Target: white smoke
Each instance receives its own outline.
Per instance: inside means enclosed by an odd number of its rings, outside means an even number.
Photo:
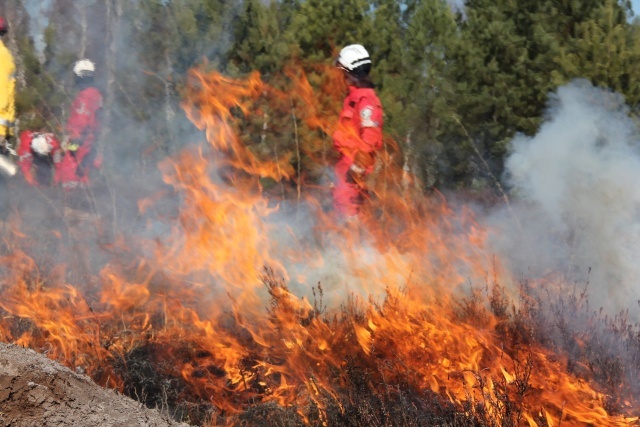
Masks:
[[[323,290],[323,304],[333,310],[345,303],[345,297],[349,295],[365,301],[369,298],[380,301],[384,296],[389,277],[393,277],[392,282],[400,286],[407,282],[407,277],[393,275],[385,270],[385,254],[375,247],[373,236],[369,236],[364,226],[342,224],[357,230],[358,238],[357,243],[349,241],[348,237],[334,230],[318,231],[319,207],[304,203],[297,205],[282,203],[280,211],[268,218],[269,234],[269,242],[273,245],[270,251],[276,260],[281,260],[288,276],[286,283],[294,295],[313,301],[313,289],[317,290],[319,284]]]
[[[46,45],[44,37],[44,31],[48,25],[48,21],[47,12],[51,6],[51,0],[27,0],[22,2],[30,17],[30,34],[33,41],[36,52],[41,63],[45,62],[44,52]]]
[[[493,223],[498,232],[493,239],[494,246],[513,272],[528,277],[537,277],[553,272],[564,273],[569,282],[587,283],[591,306],[616,310],[637,308],[637,301],[640,297],[640,176],[640,137],[622,97],[583,81],[576,81],[560,88],[552,96],[546,120],[535,137],[519,136],[513,140],[506,166],[507,182],[513,186],[515,203],[511,214]]]
[[[459,12],[463,14],[464,16],[465,10],[465,0],[448,0],[447,3],[453,12]]]

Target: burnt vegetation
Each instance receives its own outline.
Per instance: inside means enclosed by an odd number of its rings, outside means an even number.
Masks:
[[[410,354],[393,353],[395,342],[377,342],[369,353],[362,351],[345,353],[339,367],[332,366],[321,370],[329,376],[316,383],[311,359],[308,377],[313,396],[308,398],[309,388],[300,386],[300,402],[283,406],[272,400],[272,390],[281,378],[268,375],[255,363],[266,355],[257,353],[249,356],[242,362],[251,379],[242,386],[227,383],[228,399],[244,409],[241,413],[232,413],[216,407],[183,379],[172,363],[154,355],[168,353],[158,349],[150,342],[142,343],[116,361],[114,371],[121,375],[125,393],[149,406],[159,408],[179,420],[205,426],[229,425],[250,426],[518,426],[526,422],[524,412],[532,413],[536,423],[541,426],[551,425],[541,412],[526,406],[525,398],[536,392],[531,386],[531,377],[545,370],[532,356],[531,347],[543,345],[571,375],[590,383],[606,397],[606,409],[611,414],[637,416],[638,377],[640,373],[640,331],[638,325],[629,323],[627,312],[612,318],[590,307],[585,287],[575,286],[573,293],[562,295],[536,289],[528,281],[522,280],[518,301],[511,300],[499,283],[486,284],[459,301],[453,311],[456,322],[467,323],[496,336],[514,362],[513,379],[493,378],[493,393],[489,392],[488,378],[482,370],[472,373],[476,380],[475,391],[465,381],[464,372],[450,374],[468,390],[467,400],[453,404],[444,392],[433,392],[403,359],[421,357],[419,349]],[[302,328],[311,327],[313,319],[329,325],[343,335],[345,348],[358,348],[350,325],[365,321],[364,305],[352,297],[337,314],[329,314],[323,305],[322,285],[313,290],[315,296],[311,310],[301,310],[284,282],[267,269],[262,279],[271,297],[268,309],[271,321],[276,324],[284,319],[294,319]],[[194,343],[175,344],[170,353],[201,368],[195,375],[205,380],[224,380],[225,370],[207,364],[208,352]],[[382,303],[373,306],[383,315],[392,316],[400,302],[390,293]],[[249,340],[240,325],[228,324],[229,333],[236,331],[241,340]],[[554,414],[551,421],[558,425],[570,418],[566,414]],[[270,361],[275,365],[286,362],[276,353]],[[287,339],[286,325],[281,325],[282,339]]]
[[[531,379],[548,377],[548,364],[559,365],[561,369],[603,394],[605,408],[610,415],[639,417],[640,326],[630,321],[631,315],[624,311],[612,317],[589,303],[588,283],[555,288],[544,282],[522,279],[515,294],[499,283],[496,277],[488,277],[485,283],[452,301],[435,301],[433,306],[445,306],[453,324],[466,325],[475,333],[492,335],[502,348],[497,357],[512,360],[510,381],[501,376],[488,376],[488,368],[496,360],[482,359],[476,372],[450,370],[448,379],[465,389],[465,397],[453,404],[444,386],[434,391],[417,367],[444,363],[425,347],[402,348],[419,330],[413,329],[390,336],[370,329],[371,345],[367,348],[358,341],[357,328],[365,329],[372,312],[391,322],[407,321],[414,327],[433,316],[428,304],[419,312],[406,313],[407,290],[388,290],[385,299],[364,301],[352,294],[338,310],[327,310],[322,283],[314,288],[311,302],[298,297],[276,273],[266,267],[261,277],[269,301],[261,309],[271,348],[258,343],[246,326],[252,320],[230,310],[222,314],[216,325],[227,341],[234,340],[246,351],[235,365],[240,381],[230,381],[231,374],[208,346],[186,328],[182,337],[161,336],[168,321],[161,310],[149,310],[143,320],[124,320],[125,313],[105,317],[96,286],[77,293],[54,293],[63,287],[54,267],[43,267],[38,271],[22,274],[19,284],[3,291],[1,332],[3,341],[27,345],[84,373],[86,366],[94,366],[86,372],[99,384],[115,389],[151,408],[156,408],[176,420],[205,427],[226,425],[253,426],[527,426],[526,413],[540,426],[571,424],[571,414],[551,411],[547,419],[541,408],[531,406],[540,392]],[[18,315],[14,303],[37,302],[50,293],[44,304],[62,313],[68,308],[84,310],[71,333],[97,339],[78,345],[72,359],[57,348],[55,331],[42,327],[42,318]],[[277,389],[284,381],[295,390],[295,399],[278,403]],[[165,278],[158,276],[149,287],[153,293],[170,295]],[[329,360],[312,339],[326,335],[329,330],[333,337],[326,337],[333,359]],[[121,273],[131,279],[146,272],[133,266]],[[543,364],[532,352],[542,347],[551,357]],[[15,257],[14,269],[20,269],[20,257]],[[293,362],[302,374],[292,372]],[[182,300],[185,307],[195,301]],[[142,311],[155,307],[150,302]],[[467,382],[470,374],[475,384]]]

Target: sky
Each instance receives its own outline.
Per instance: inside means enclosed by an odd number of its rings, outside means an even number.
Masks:
[[[632,0],[632,4],[633,8],[635,14],[640,14],[640,0]]]

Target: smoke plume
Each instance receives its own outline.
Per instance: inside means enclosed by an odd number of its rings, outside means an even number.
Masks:
[[[492,237],[494,246],[514,274],[535,278],[551,273],[563,273],[570,283],[587,286],[591,306],[614,310],[637,308],[640,245],[640,140],[637,129],[621,96],[591,85],[584,81],[575,81],[558,89],[551,97],[544,123],[535,137],[518,136],[512,142],[510,155],[506,163],[506,180],[513,188],[517,201],[510,214],[492,218],[497,233]]]

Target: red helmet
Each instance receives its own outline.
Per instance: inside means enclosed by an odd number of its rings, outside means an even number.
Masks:
[[[7,25],[5,20],[1,15],[0,18],[0,35],[1,35],[7,32]]]

